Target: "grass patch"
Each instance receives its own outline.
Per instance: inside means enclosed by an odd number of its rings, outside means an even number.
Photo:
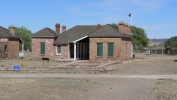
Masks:
[[[170,79],[166,79],[160,78],[162,79],[157,79],[159,80],[156,84],[154,88],[152,89],[151,93],[155,95],[156,95],[156,99],[159,100],[177,100],[177,80]]]

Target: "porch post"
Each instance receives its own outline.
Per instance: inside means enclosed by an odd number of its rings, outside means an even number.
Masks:
[[[86,44],[86,60],[87,58],[87,42]]]
[[[74,62],[76,59],[76,43],[74,43]]]
[[[131,56],[133,59],[133,43],[131,43]]]
[[[85,60],[85,43],[83,43],[83,57]]]
[[[81,52],[82,43],[80,43],[80,60],[82,56],[81,55],[82,50]]]
[[[151,49],[149,49],[149,56],[151,53]]]
[[[78,53],[79,55],[79,43],[77,43],[77,51],[76,49],[77,53],[77,58],[79,58]]]
[[[68,42],[68,58],[70,58],[70,52],[69,54],[70,50],[69,47],[70,49],[69,45],[70,46]]]
[[[157,54],[157,50],[155,50],[155,54]]]
[[[162,50],[162,56],[163,54],[163,48]]]
[[[84,60],[84,43],[82,43],[82,51],[83,55],[82,56]]]
[[[22,53],[24,53],[24,44],[22,42]]]

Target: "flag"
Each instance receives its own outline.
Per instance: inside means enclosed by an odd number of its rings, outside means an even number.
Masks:
[[[127,15],[129,16],[130,17],[131,17],[131,13]]]

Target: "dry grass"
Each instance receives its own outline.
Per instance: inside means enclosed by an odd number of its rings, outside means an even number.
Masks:
[[[0,96],[0,100],[68,100],[73,98],[74,100],[74,97],[82,93],[87,93],[90,86],[94,86],[101,85],[101,84],[87,80],[73,79],[55,78],[14,78],[16,79],[10,78],[1,78],[0,81],[0,91],[1,89]]]
[[[156,95],[156,99],[159,100],[177,100],[177,81],[172,79],[159,79],[159,80],[155,86],[152,90],[152,92],[151,90],[152,95]]]

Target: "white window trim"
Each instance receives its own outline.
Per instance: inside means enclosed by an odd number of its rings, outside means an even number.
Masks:
[[[62,47],[61,45],[57,45],[56,48],[56,55],[62,55]],[[57,47],[58,46],[60,46],[61,48],[61,53],[59,54],[58,54],[57,50],[58,52]]]

